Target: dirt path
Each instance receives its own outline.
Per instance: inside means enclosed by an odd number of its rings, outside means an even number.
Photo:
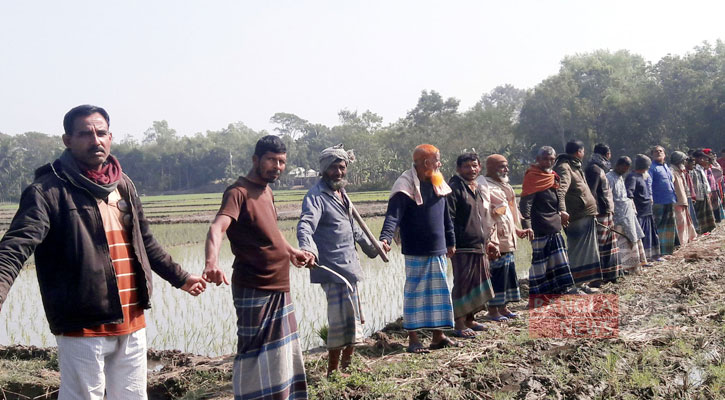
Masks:
[[[604,286],[601,293],[616,295],[619,307],[619,334],[612,338],[535,338],[530,335],[529,313],[524,301],[515,307],[521,318],[504,324],[486,323],[489,329],[473,340],[461,340],[462,346],[414,356],[404,352],[405,334],[398,322],[377,333],[358,349],[349,376],[324,377],[326,358],[324,353],[306,354],[306,361],[311,397],[327,399],[355,398],[446,399],[535,399],[666,398],[719,399],[725,398],[725,248],[725,227],[721,226],[714,233],[682,248],[670,259],[636,275],[627,275],[617,283]],[[219,399],[231,397],[230,377],[232,357],[207,358],[174,352],[149,352],[149,393],[151,398]],[[57,389],[58,377],[54,349],[0,348],[0,385],[8,396],[9,392],[23,393],[25,397],[6,398],[41,398]]]

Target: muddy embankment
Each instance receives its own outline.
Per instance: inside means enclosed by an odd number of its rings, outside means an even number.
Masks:
[[[526,302],[526,282],[522,283],[523,301],[512,307],[521,317],[507,323],[484,322],[488,329],[474,339],[460,340],[461,346],[419,355],[405,354],[405,333],[398,322],[377,333],[358,349],[348,374],[325,378],[326,357],[325,352],[305,355],[311,397],[327,399],[353,398],[446,399],[593,399],[612,398],[623,399],[662,398],[721,399],[725,397],[725,229],[721,226],[715,232],[681,248],[669,259],[639,273],[626,275],[615,284],[604,285],[602,293],[616,296],[618,307],[618,332],[610,338],[594,338],[586,335],[563,338],[536,338],[530,332],[530,316]],[[232,397],[230,384],[232,356],[209,358],[175,352],[149,350],[149,394],[151,398],[219,399]],[[43,399],[56,397],[59,380],[55,349],[38,349],[16,346],[0,349],[0,394],[9,399]],[[424,344],[430,343],[430,337],[424,334]]]

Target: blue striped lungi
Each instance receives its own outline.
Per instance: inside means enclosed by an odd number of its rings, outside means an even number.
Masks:
[[[653,215],[643,216],[644,217],[636,216],[645,236],[641,239],[645,252],[646,258],[651,261],[660,257],[660,248],[658,234],[654,222]]]
[[[532,241],[532,263],[529,272],[529,290],[530,294],[559,294],[563,293],[575,285],[570,269],[567,252],[563,237],[560,233],[550,234],[551,235],[536,236]]]
[[[510,302],[517,302],[521,299],[517,275],[515,265],[515,258],[513,252],[507,252],[497,259],[492,261],[490,265],[491,275],[491,280],[494,292],[494,298],[488,301],[489,306],[503,306]]]
[[[447,284],[446,275],[447,263],[444,255],[436,256],[417,256],[405,255],[405,266],[406,278],[404,291],[403,329],[412,330],[428,328],[434,329],[453,328],[453,310],[450,291]]]
[[[270,291],[233,286],[232,293],[237,316],[237,326],[238,344],[233,366],[233,379],[234,399],[307,399],[307,385],[301,348],[299,343],[294,309],[289,292]]]

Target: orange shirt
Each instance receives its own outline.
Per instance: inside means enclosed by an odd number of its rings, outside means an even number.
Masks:
[[[103,336],[116,336],[129,334],[146,327],[143,309],[140,305],[138,300],[136,272],[141,267],[135,257],[130,238],[130,220],[131,216],[128,202],[122,199],[117,189],[109,195],[107,201],[99,200],[98,205],[109,247],[109,251],[116,275],[117,282],[123,313],[124,321],[119,324],[105,324],[64,334],[68,336],[96,337]],[[128,225],[124,224],[124,220],[128,221]]]

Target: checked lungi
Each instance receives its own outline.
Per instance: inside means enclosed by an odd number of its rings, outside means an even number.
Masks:
[[[233,366],[233,386],[235,400],[246,399],[307,399],[307,385],[301,348],[299,343],[294,309],[289,292],[270,291],[234,286],[232,291],[237,317],[238,346]]]
[[[702,234],[714,230],[716,226],[715,220],[711,203],[709,198],[705,198],[704,200],[697,200],[695,203],[695,210],[697,215],[698,225],[698,229],[697,233]]]
[[[531,243],[532,247],[532,263],[529,272],[529,290],[530,294],[560,294],[565,292],[575,284],[570,270],[566,247],[562,235],[558,233],[534,237]]]
[[[715,190],[710,193],[710,198],[713,211],[714,218],[717,223],[721,222],[725,216],[723,214],[723,209],[722,202],[720,196],[719,190]]]
[[[642,238],[642,242],[645,252],[646,258],[649,260],[655,260],[660,257],[660,249],[659,240],[656,228],[655,229],[654,219],[652,215],[641,217],[637,215],[638,222],[639,222],[645,236]]]
[[[626,271],[636,271],[639,267],[644,266],[647,262],[646,254],[641,240],[637,240],[636,242],[632,242],[626,238],[622,238],[618,243],[621,264],[623,269]]]
[[[601,269],[602,273],[602,280],[609,282],[614,282],[619,275],[621,267],[620,262],[620,258],[618,245],[619,241],[615,233],[610,230],[614,227],[613,214],[606,214],[596,217],[596,231],[597,235]]]
[[[674,204],[653,204],[653,216],[658,236],[660,248],[660,255],[671,255],[674,251],[676,239],[676,232],[674,210]]]
[[[453,327],[453,309],[451,301],[451,294],[447,284],[446,275],[447,265],[445,256],[417,256],[405,255],[405,266],[406,278],[404,290],[403,328],[407,330],[414,330],[427,328],[436,329]]]
[[[477,313],[485,308],[487,302],[494,297],[488,258],[483,254],[457,251],[451,259],[454,279],[453,280],[452,298],[454,317],[456,319]]]
[[[688,198],[688,203],[689,213],[691,217],[692,222],[696,232],[699,232],[699,226],[698,221],[697,214],[695,210],[695,201],[690,198]]]
[[[674,214],[676,226],[677,238],[681,246],[694,240],[696,236],[695,228],[687,206],[685,205],[675,205],[674,210]]]
[[[327,301],[328,331],[326,345],[328,349],[337,349],[361,343],[364,337],[362,326],[364,322],[364,318],[358,294],[358,289],[357,284],[353,284],[353,291],[346,284],[334,283],[322,283],[321,286],[326,295]]]
[[[597,281],[602,279],[602,269],[600,263],[599,247],[598,242],[594,216],[586,217],[570,222],[565,231],[567,236],[568,252],[570,270],[576,284],[579,285],[590,282]]]
[[[502,253],[500,258],[494,260],[490,263],[491,275],[491,282],[493,286],[494,298],[488,301],[489,306],[505,306],[507,303],[520,301],[521,298],[520,293],[518,279],[515,266],[515,258],[513,252]]]

